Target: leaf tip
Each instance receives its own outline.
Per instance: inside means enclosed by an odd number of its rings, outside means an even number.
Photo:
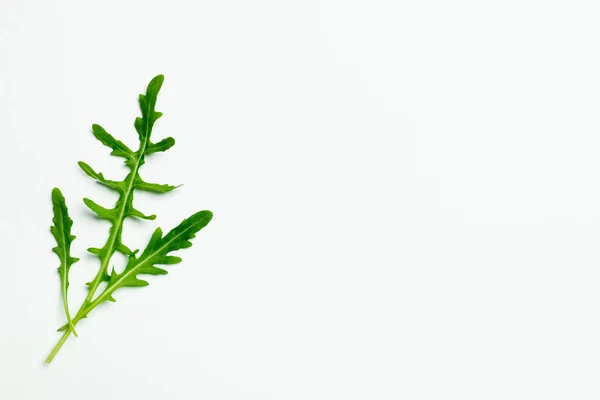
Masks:
[[[201,211],[197,214],[202,214],[208,221],[209,223],[212,220],[213,216],[214,215],[212,211],[208,210],[204,210],[202,211]]]
[[[57,201],[64,201],[64,197],[62,193],[59,188],[55,187],[52,191],[52,200],[56,202]]]

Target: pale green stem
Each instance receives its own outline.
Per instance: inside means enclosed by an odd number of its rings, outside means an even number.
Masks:
[[[70,325],[65,331],[63,335],[45,361],[46,364],[48,364],[53,360],[56,355],[68,338],[72,331],[71,330]]]

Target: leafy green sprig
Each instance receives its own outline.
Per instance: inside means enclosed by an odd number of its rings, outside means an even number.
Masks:
[[[101,247],[92,247],[87,250],[97,256],[100,262],[100,267],[94,279],[88,283],[88,293],[75,317],[71,318],[67,301],[68,277],[71,266],[79,259],[70,256],[70,246],[75,237],[70,233],[73,222],[70,218],[64,197],[58,188],[53,189],[52,196],[54,216],[51,230],[58,244],[53,250],[59,257],[61,264],[58,270],[61,281],[61,291],[67,323],[58,330],[64,333],[46,360],[46,364],[51,362],[71,333],[76,335],[75,326],[81,319],[85,319],[93,309],[105,301],[116,301],[113,297],[114,292],[124,287],[136,287],[147,286],[148,282],[138,277],[138,275],[165,275],[167,271],[156,266],[177,264],[182,261],[180,257],[168,255],[170,252],[190,247],[195,234],[209,223],[213,214],[206,210],[200,211],[187,218],[165,235],[159,227],[155,230],[143,252],[138,256],[139,250],[133,251],[122,242],[123,225],[126,218],[131,217],[150,220],[156,219],[156,215],[147,215],[136,209],[133,203],[135,190],[157,193],[167,193],[178,187],[166,184],[148,183],[141,178],[140,169],[145,162],[147,155],[168,150],[176,143],[172,136],[155,143],[151,141],[152,130],[156,121],[163,115],[155,110],[157,98],[164,79],[163,75],[158,75],[149,83],[145,95],[138,96],[142,116],[136,118],[134,125],[139,137],[139,147],[136,152],[115,138],[99,125],[92,125],[92,133],[103,144],[112,149],[111,155],[123,158],[130,171],[123,181],[110,180],[81,160],[78,164],[84,173],[101,184],[118,193],[119,197],[113,208],[106,208],[87,198],[83,200],[86,206],[100,218],[108,221],[111,225],[106,243]],[[110,261],[117,251],[128,258],[125,269],[120,273],[109,269]],[[107,282],[101,294],[96,295],[98,289],[103,282]]]

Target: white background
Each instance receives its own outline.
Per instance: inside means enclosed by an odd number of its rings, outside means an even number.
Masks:
[[[0,7],[0,164],[2,219],[0,226],[0,398],[4,400],[146,399],[599,399],[600,355],[600,10],[597,1],[263,1],[60,1],[2,0]],[[159,215],[155,222],[128,221],[124,243],[141,248],[156,225],[168,229],[198,209],[211,209],[216,215],[168,276],[150,277],[150,287],[118,291],[116,304],[103,304],[78,326],[80,338],[70,338],[49,368],[42,361],[60,336],[54,330],[64,322],[59,297],[58,260],[52,252],[50,189],[62,187],[75,222],[75,254],[83,259],[72,268],[71,307],[77,308],[99,263],[84,248],[103,245],[108,226],[93,219],[80,201],[85,195],[108,207],[115,197],[80,173],[75,162],[83,160],[112,178],[124,177],[125,169],[89,132],[94,122],[134,147],[137,96],[158,72],[167,77],[156,108],[164,113],[152,137],[174,136],[178,144],[167,153],[151,157],[141,173],[149,181],[185,185],[167,196],[137,195],[136,203],[142,211]]]

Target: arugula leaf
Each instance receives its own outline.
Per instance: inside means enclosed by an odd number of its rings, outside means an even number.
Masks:
[[[128,148],[125,144],[118,140],[113,137],[113,136],[106,132],[106,130],[97,124],[92,124],[92,131],[95,137],[105,145],[108,147],[113,149],[112,155],[123,157],[129,160],[133,158],[134,154],[132,150]]]
[[[98,299],[100,302],[104,299],[114,301],[111,296],[114,291],[120,288],[128,286],[147,286],[148,282],[137,278],[137,274],[159,275],[167,274],[167,271],[155,266],[157,264],[169,265],[181,262],[181,258],[167,255],[171,252],[192,246],[191,239],[195,237],[195,234],[208,224],[212,218],[212,213],[209,211],[201,211],[182,221],[182,223],[171,231],[164,237],[162,237],[162,230],[157,228],[151,238],[149,243],[144,251],[138,259],[135,255],[130,255],[128,263],[125,269],[122,273],[118,274],[113,269],[106,289]]]
[[[69,281],[68,277],[71,266],[80,259],[71,257],[70,252],[71,243],[76,237],[71,234],[71,230],[73,223],[69,216],[64,196],[58,188],[54,188],[52,192],[53,214],[54,214],[53,221],[54,225],[50,227],[51,232],[55,239],[57,244],[52,250],[59,258],[61,263],[58,269],[61,283],[61,294],[65,313],[68,323],[75,336],[78,336],[71,318],[68,305],[67,292],[68,294]]]
[[[149,286],[148,282],[138,278],[137,275],[165,275],[169,272],[155,265],[171,265],[179,263],[183,260],[179,257],[167,255],[171,252],[193,246],[190,240],[194,238],[196,233],[209,223],[213,215],[211,211],[203,210],[189,217],[163,237],[161,228],[157,228],[153,234],[148,245],[139,258],[134,253],[130,254],[126,268],[121,274],[117,273],[113,270],[107,278],[108,284],[104,291],[85,309],[79,312],[74,319],[75,323],[82,319],[99,304],[105,301],[116,302],[112,295],[116,290],[126,287],[138,287]],[[69,324],[65,324],[58,331],[65,331],[69,328]]]
[[[156,266],[180,263],[182,259],[168,254],[174,251],[190,247],[195,234],[212,220],[212,213],[206,210],[200,211],[186,219],[164,237],[160,228],[156,229],[144,251],[137,257],[138,250],[133,251],[122,242],[122,232],[125,219],[131,217],[152,220],[157,216],[145,214],[135,208],[133,202],[135,189],[156,193],[167,193],[180,186],[144,182],[140,175],[140,169],[145,163],[146,156],[153,153],[166,151],[175,145],[175,140],[169,137],[155,143],[151,142],[151,134],[155,123],[163,114],[155,110],[158,94],[165,79],[161,74],[152,79],[147,88],[146,93],[139,96],[139,103],[142,116],[136,118],[134,126],[138,134],[139,142],[139,149],[135,152],[96,123],[92,127],[92,132],[95,138],[112,150],[111,155],[124,158],[130,173],[121,181],[110,180],[81,160],[78,165],[86,175],[106,187],[117,192],[119,196],[113,208],[107,208],[88,198],[83,199],[85,205],[99,218],[110,222],[108,239],[102,247],[91,247],[87,251],[98,257],[100,264],[99,269],[93,280],[87,283],[88,294],[76,315],[71,319],[66,305],[67,322],[59,331],[64,331],[63,335],[45,362],[50,363],[67,339],[71,332],[75,333],[75,325],[84,318],[97,306],[106,301],[115,301],[112,295],[115,291],[124,287],[133,287],[148,286],[147,282],[139,278],[138,275],[162,275],[168,272]],[[114,269],[109,273],[110,260],[117,251],[128,257],[128,262],[123,273],[116,273]],[[59,269],[68,288],[68,267],[78,259],[68,258],[63,271]],[[60,225],[68,228],[64,229],[69,240],[64,241],[67,252],[73,237],[69,235],[72,222]],[[106,281],[106,286],[100,294],[96,296],[99,286]],[[66,289],[62,295],[66,304]],[[64,213],[68,219],[65,204]]]

